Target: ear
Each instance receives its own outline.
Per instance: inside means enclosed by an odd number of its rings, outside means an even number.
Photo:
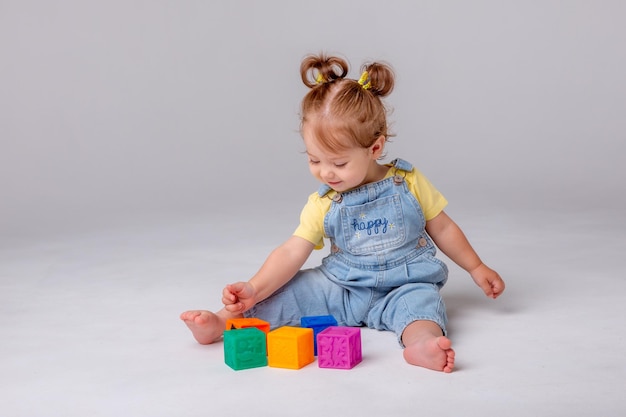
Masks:
[[[376,140],[369,148],[370,154],[373,160],[378,160],[382,155],[383,154],[386,141],[386,139],[384,135],[380,135]]]

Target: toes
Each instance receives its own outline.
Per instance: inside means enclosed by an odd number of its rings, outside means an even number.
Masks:
[[[439,347],[443,350],[449,350],[451,347],[451,340],[444,336],[441,336],[437,338],[437,343]]]
[[[191,319],[192,317],[192,312],[188,311],[184,311],[186,312],[181,313],[180,318],[182,320],[187,321]]]
[[[194,322],[200,324],[204,321],[203,320],[199,320],[197,319],[202,317],[202,312],[197,310],[190,310],[192,311],[187,311],[183,312],[180,316],[181,320],[185,321],[186,322]]]

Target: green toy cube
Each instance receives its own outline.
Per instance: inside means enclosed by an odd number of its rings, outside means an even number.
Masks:
[[[225,331],[223,336],[224,344],[225,363],[235,370],[240,370],[258,367],[267,366],[267,350],[266,333],[254,327],[249,328],[235,329]]]

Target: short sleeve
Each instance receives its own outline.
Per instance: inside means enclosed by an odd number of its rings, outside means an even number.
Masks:
[[[292,235],[300,237],[314,244],[316,249],[322,249],[324,246],[323,240],[324,236],[324,218],[330,207],[330,200],[326,198],[321,198],[317,192],[310,195],[307,203],[302,209],[300,217],[300,224]]]
[[[445,198],[420,171],[415,168],[410,172],[408,173],[406,178],[409,189],[417,199],[422,209],[426,221],[431,220],[443,211],[443,209],[447,206],[448,202]]]

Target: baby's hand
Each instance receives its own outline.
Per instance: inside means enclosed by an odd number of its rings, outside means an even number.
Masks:
[[[476,284],[483,290],[486,296],[494,299],[501,295],[505,288],[505,283],[497,272],[488,267],[484,264],[482,264],[470,272],[471,275]]]
[[[223,291],[222,301],[227,311],[234,313],[242,313],[252,307],[256,303],[255,298],[255,288],[248,282],[239,282],[227,285]]]

